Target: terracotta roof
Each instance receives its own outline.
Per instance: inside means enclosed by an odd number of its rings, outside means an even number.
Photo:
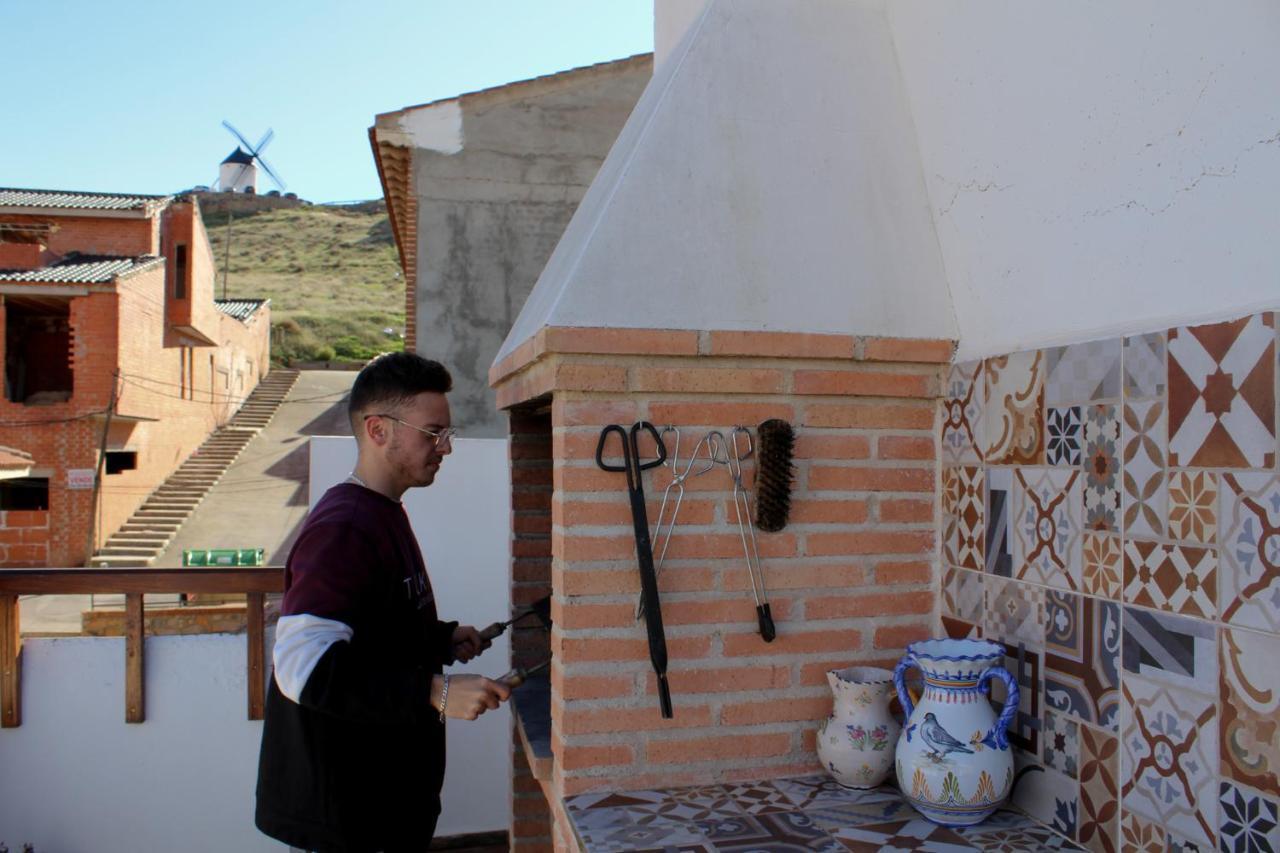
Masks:
[[[99,283],[108,282],[125,275],[164,265],[164,258],[153,256],[127,257],[82,255],[73,254],[51,265],[35,269],[13,270],[0,270],[0,282],[75,283]]]
[[[37,207],[63,209],[109,210],[142,210],[149,206],[168,202],[172,196],[84,192],[34,189],[0,188],[0,207]]]
[[[25,471],[33,465],[33,459],[31,455],[23,451],[8,446],[0,446],[0,472],[15,471]]]
[[[251,300],[239,299],[215,299],[214,304],[219,311],[244,323],[263,306],[269,303],[270,299],[255,299]]]

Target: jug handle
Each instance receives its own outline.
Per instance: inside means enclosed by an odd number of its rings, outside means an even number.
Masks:
[[[905,671],[917,663],[912,655],[905,655],[894,668],[893,679],[895,688],[904,713],[904,719],[909,719],[914,711],[914,707],[904,681]]]
[[[1019,687],[1012,675],[1004,667],[994,666],[984,671],[980,676],[977,685],[979,690],[993,678],[997,678],[1003,682],[1008,692],[1002,711],[991,729],[983,739],[982,743],[997,749],[1008,749],[1007,730],[1018,710],[1020,699]]]

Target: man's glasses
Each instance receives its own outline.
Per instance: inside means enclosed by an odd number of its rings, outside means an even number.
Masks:
[[[389,419],[426,435],[434,439],[435,445],[439,447],[447,444],[451,446],[452,439],[457,436],[457,430],[451,426],[437,430],[417,426],[394,416],[384,413],[366,414],[363,418],[380,417]]]

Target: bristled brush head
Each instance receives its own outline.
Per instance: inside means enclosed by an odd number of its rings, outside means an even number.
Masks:
[[[795,438],[794,430],[790,423],[780,419],[769,419],[760,424],[757,430],[757,466],[755,474],[756,509],[756,527],[761,531],[774,532],[782,530],[787,523],[791,504],[791,493],[794,476],[793,458]]]

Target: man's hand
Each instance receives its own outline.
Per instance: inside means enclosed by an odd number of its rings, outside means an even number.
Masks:
[[[447,717],[458,719],[474,720],[486,711],[496,709],[502,701],[506,701],[510,696],[511,690],[505,684],[477,675],[449,675],[449,688],[445,703],[444,712]],[[433,707],[439,710],[443,689],[443,676],[435,676],[433,680],[430,700]]]
[[[480,637],[476,627],[459,625],[453,632],[451,639],[453,652],[455,659],[460,662],[465,663],[476,657],[491,646],[491,642]]]

